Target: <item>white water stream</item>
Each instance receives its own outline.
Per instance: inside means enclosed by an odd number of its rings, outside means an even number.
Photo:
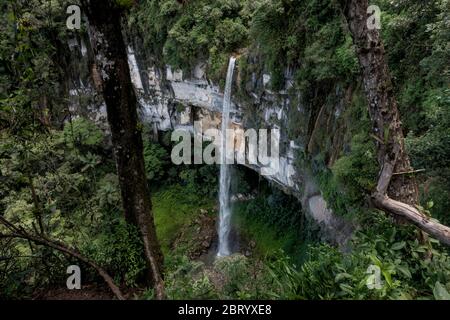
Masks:
[[[224,94],[221,129],[221,145],[220,154],[221,160],[220,164],[219,199],[220,204],[219,229],[219,246],[217,255],[220,257],[230,255],[230,239],[231,219],[230,196],[231,177],[229,167],[226,160],[227,158],[227,154],[226,145],[227,147],[226,130],[229,125],[229,114],[231,103],[231,96],[233,76],[235,65],[235,58],[231,57],[229,61]]]

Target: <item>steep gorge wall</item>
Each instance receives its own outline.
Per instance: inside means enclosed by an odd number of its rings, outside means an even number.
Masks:
[[[284,90],[271,91],[271,75],[265,71],[256,54],[238,58],[238,69],[235,75],[231,116],[232,127],[239,128],[270,129],[275,128],[280,130],[280,152],[279,169],[275,174],[264,177],[286,192],[293,195],[299,199],[305,212],[321,226],[323,238],[340,245],[345,245],[354,230],[354,225],[349,221],[333,213],[327,204],[314,178],[313,161],[300,159],[306,153],[313,156],[325,157],[327,162],[331,164],[344,146],[345,129],[340,118],[345,105],[348,93],[336,87],[334,95],[333,103],[324,103],[318,111],[302,103],[301,94],[294,86],[293,71],[285,69]],[[170,66],[160,67],[142,54],[142,50],[135,50],[129,45],[128,50],[129,62],[132,79],[139,97],[140,111],[143,121],[153,126],[155,132],[183,129],[199,135],[193,121],[201,121],[203,132],[209,128],[220,128],[223,95],[219,86],[208,79],[206,72],[205,63],[198,63],[196,67],[189,71],[175,70]],[[73,111],[83,109],[98,122],[105,123],[106,116],[104,103],[97,96],[95,73],[93,79],[84,78],[85,74],[75,81],[70,92]],[[78,39],[76,44],[72,43],[71,48],[74,52],[79,51],[80,64],[89,64],[91,60],[86,48],[85,39]],[[89,101],[82,109],[80,100],[81,95]],[[251,169],[260,172],[262,167],[251,165]],[[94,64],[88,67],[96,69]]]

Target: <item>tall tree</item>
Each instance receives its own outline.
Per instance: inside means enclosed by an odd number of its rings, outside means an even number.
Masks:
[[[162,300],[165,296],[162,273],[163,257],[157,238],[151,206],[150,192],[147,183],[144,165],[142,136],[138,123],[137,102],[133,86],[131,81],[126,49],[121,28],[121,18],[123,10],[119,5],[119,1],[111,0],[98,1],[92,0],[83,0],[82,4],[89,21],[89,33],[95,55],[95,62],[102,79],[102,92],[107,108],[107,116],[112,135],[112,139],[120,184],[122,201],[126,219],[130,223],[135,224],[140,232],[144,247],[146,260],[149,268],[149,275],[154,285],[157,298]]]
[[[391,214],[405,218],[416,225],[421,229],[446,244],[450,246],[450,228],[437,222],[429,217],[418,209],[418,195],[416,182],[410,173],[415,173],[411,167],[410,160],[404,145],[404,137],[397,104],[387,63],[385,59],[385,51],[379,30],[368,26],[368,20],[373,13],[368,11],[368,0],[340,0],[341,7],[353,39],[362,73],[364,89],[368,101],[370,117],[373,123],[373,133],[376,140],[378,155],[378,161],[381,168],[376,189],[372,196],[375,206]]]

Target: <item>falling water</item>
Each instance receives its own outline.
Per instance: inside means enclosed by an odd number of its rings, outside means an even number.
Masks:
[[[228,128],[229,120],[229,114],[231,102],[231,95],[233,75],[235,66],[235,57],[230,57],[227,75],[224,95],[222,115],[221,134],[222,137],[221,142],[221,149],[220,156],[221,154],[219,199],[220,205],[219,238],[219,243],[218,256],[226,256],[230,255],[230,242],[229,237],[231,225],[231,218],[230,197],[229,197],[231,178],[229,168],[226,162],[227,155],[226,144],[226,129]]]

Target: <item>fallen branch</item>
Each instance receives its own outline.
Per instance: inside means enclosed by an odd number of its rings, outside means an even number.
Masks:
[[[372,136],[377,142],[377,159],[381,168],[376,189],[372,196],[373,203],[376,207],[396,217],[402,217],[409,221],[425,232],[436,238],[446,245],[450,245],[450,228],[429,217],[418,209],[418,188],[414,177],[407,174],[421,172],[425,170],[413,170],[404,143],[404,136],[397,101],[394,95],[393,85],[385,55],[385,50],[381,39],[381,35],[378,28],[368,28],[368,0],[339,0],[342,12],[347,21],[348,28],[352,36],[362,74],[364,89],[368,104],[369,115],[372,121]]]
[[[93,268],[97,271],[107,284],[118,300],[126,300],[122,293],[120,289],[114,282],[111,276],[101,267],[91,260],[85,257],[78,252],[78,250],[70,248],[64,244],[58,241],[50,239],[42,235],[36,236],[29,233],[24,229],[20,227],[14,225],[4,218],[5,217],[0,216],[0,223],[4,225],[8,229],[12,232],[9,234],[0,234],[0,238],[19,238],[27,240],[39,245],[41,245],[52,248],[56,250],[67,254],[85,263]]]
[[[440,223],[421,212],[416,208],[407,204],[394,200],[383,194],[375,193],[372,197],[375,206],[383,211],[403,217],[407,219],[419,228],[443,243],[450,246],[450,228]]]
[[[427,170],[425,169],[416,169],[418,170],[413,170],[402,172],[393,173],[393,175],[397,175],[410,174],[422,172],[424,172]]]

